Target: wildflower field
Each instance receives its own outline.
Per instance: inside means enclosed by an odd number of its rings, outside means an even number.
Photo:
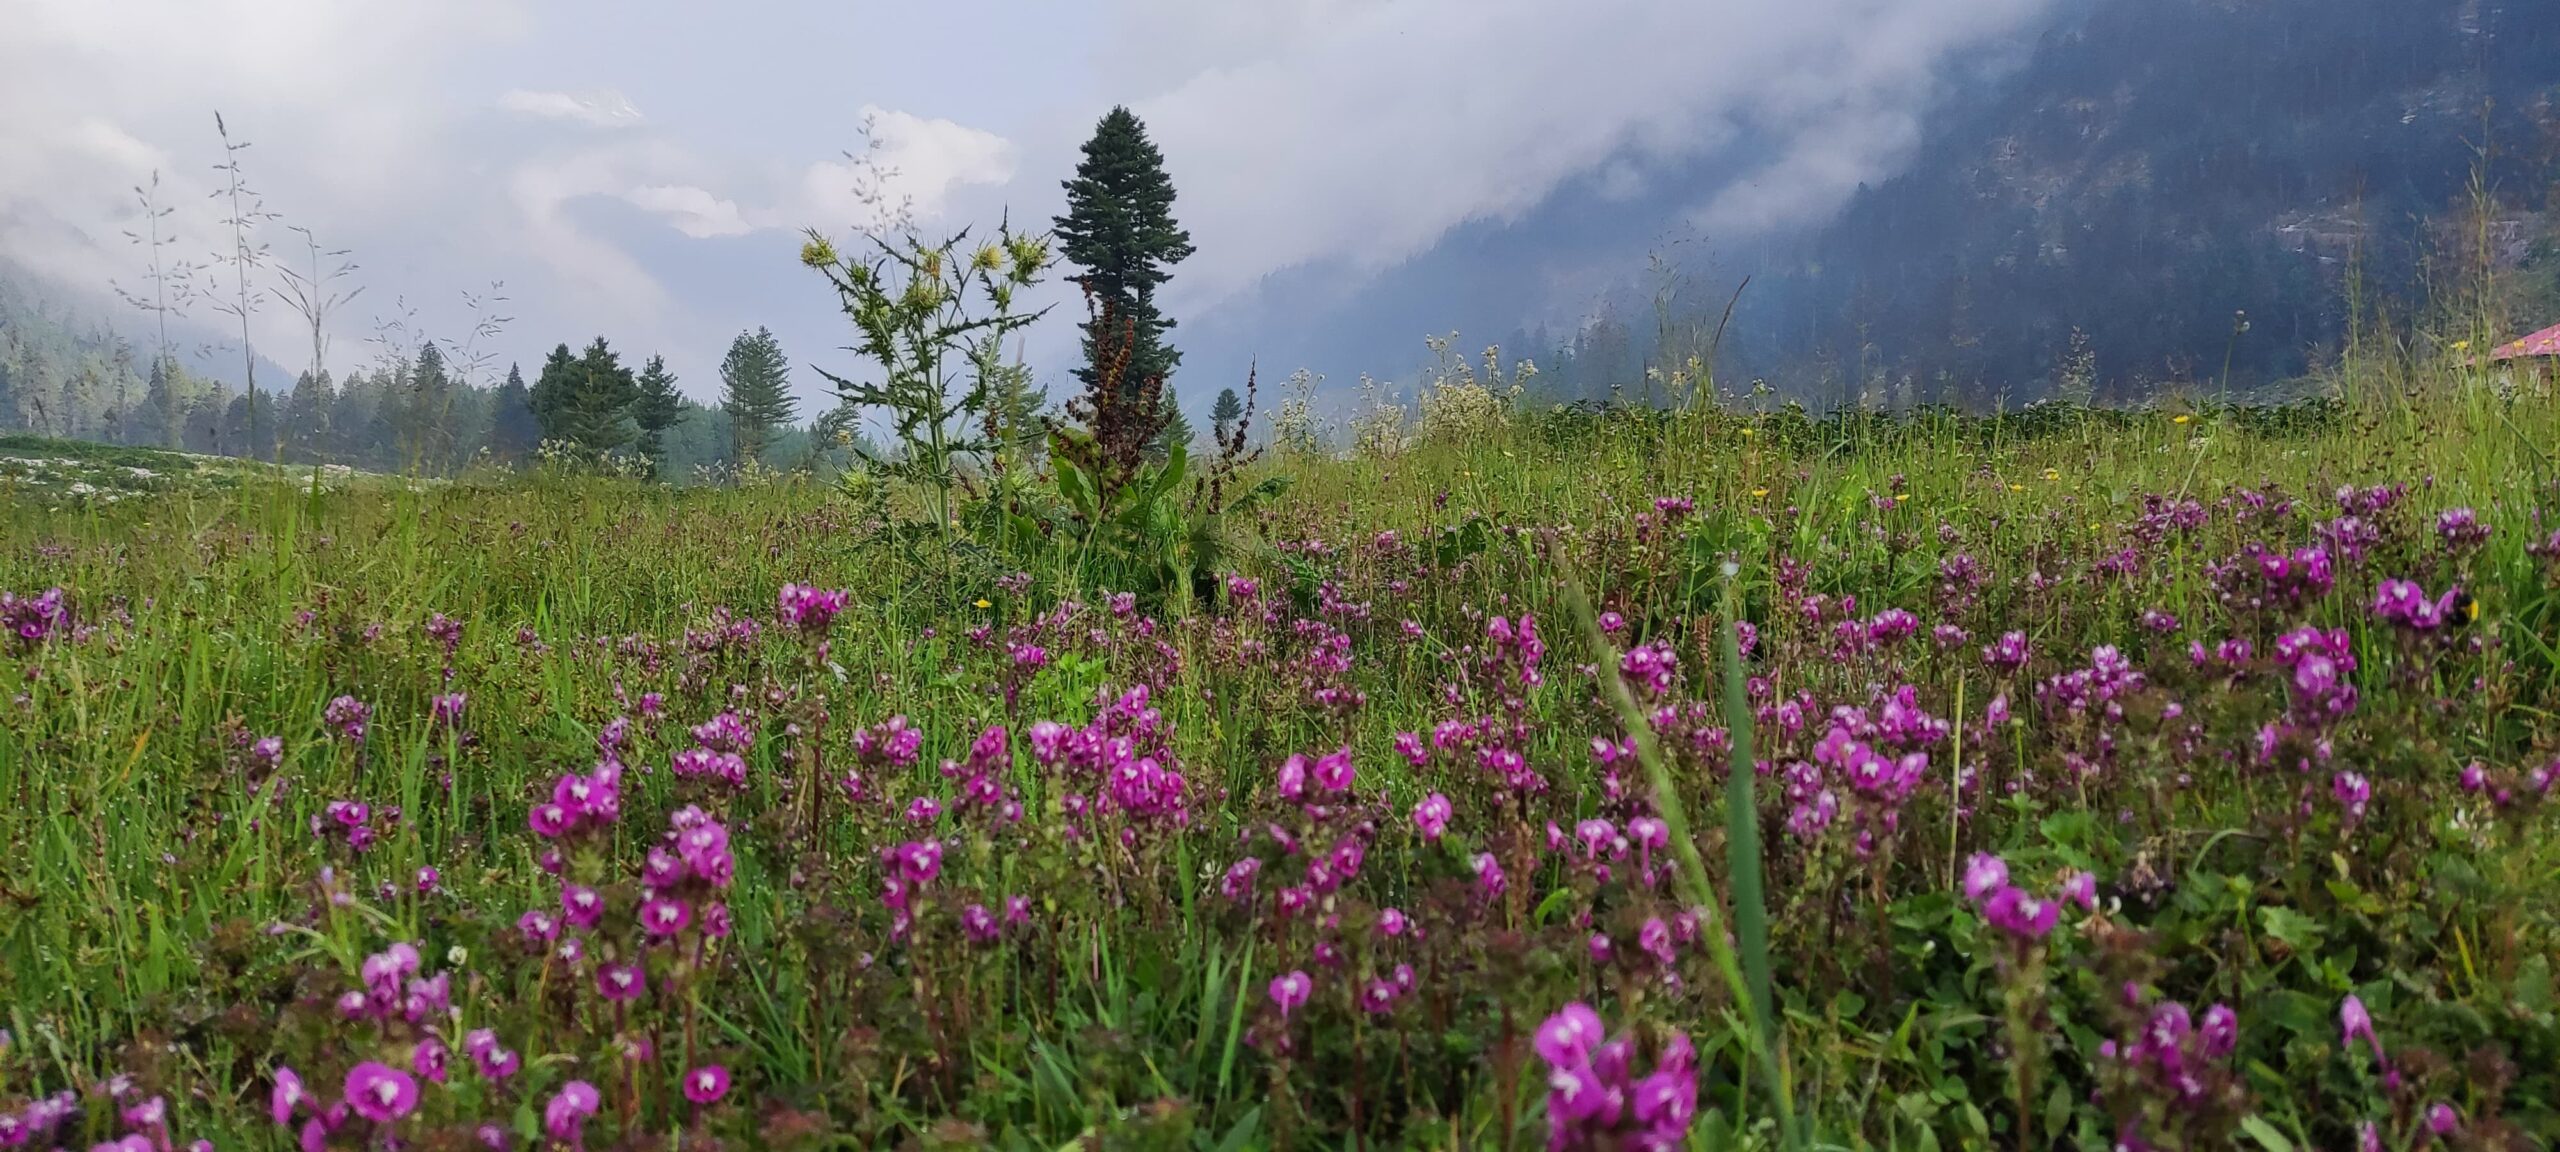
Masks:
[[[2416,389],[2280,410],[1808,419],[1792,413],[1519,413],[1355,459],[1275,452],[1246,469],[1291,483],[1238,517],[1221,565],[1175,584],[1121,585],[1100,550],[988,541],[916,521],[911,493],[791,483],[690,491],[554,473],[413,486],[263,481],[0,508],[8,698],[0,711],[0,1146],[40,1149],[740,1148],[2532,1148],[2560,1141],[2560,810],[2560,405],[2447,374]]]

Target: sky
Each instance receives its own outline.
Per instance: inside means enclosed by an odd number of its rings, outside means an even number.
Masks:
[[[928,234],[1011,221],[1045,229],[1091,124],[1116,102],[1138,111],[1163,153],[1198,254],[1178,268],[1164,298],[1188,357],[1176,385],[1194,408],[1256,363],[1268,374],[1307,365],[1339,381],[1418,362],[1426,332],[1577,322],[1671,237],[1731,246],[1816,223],[1914,149],[1928,113],[1967,73],[2030,45],[2061,0],[940,0],[900,3],[795,0],[0,0],[0,256],[104,302],[147,283],[135,189],[157,174],[176,253],[202,261],[225,249],[219,110],[262,206],[269,259],[308,263],[298,226],[355,262],[362,294],[328,319],[326,362],[338,372],[372,359],[383,330],[461,341],[481,315],[508,321],[478,347],[495,370],[601,334],[630,358],[662,353],[690,395],[716,398],[718,359],[738,331],[769,325],[792,356],[805,416],[827,403],[814,366],[859,375],[827,286],[794,260],[804,228],[846,238],[867,219],[850,154],[866,152]],[[295,371],[311,361],[309,328],[272,290],[250,327],[261,354]],[[1061,311],[1037,327],[1025,350],[1043,380],[1063,381],[1074,318]],[[199,301],[190,318],[208,328],[238,323]]]

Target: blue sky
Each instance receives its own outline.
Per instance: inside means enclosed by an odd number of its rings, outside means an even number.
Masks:
[[[1642,276],[1645,245],[1673,232],[1734,243],[1816,221],[1907,154],[1954,64],[2031,43],[2058,0],[1080,0],[909,3],[476,0],[0,0],[0,254],[80,291],[139,278],[131,187],[159,171],[187,253],[215,248],[213,109],[254,145],[245,162],[278,221],[266,238],[285,257],[295,222],[354,252],[365,294],[331,322],[333,368],[368,360],[377,323],[414,307],[415,330],[451,339],[469,325],[461,294],[502,280],[512,321],[495,345],[503,362],[601,334],[634,356],[661,351],[694,396],[712,397],[718,358],[738,329],[769,324],[796,360],[855,373],[824,286],[792,261],[803,226],[848,235],[861,212],[846,156],[872,122],[880,160],[929,232],[1012,219],[1045,225],[1092,120],[1115,101],[1139,110],[1165,151],[1199,255],[1178,270],[1169,300],[1192,344],[1182,395],[1197,406],[1252,359],[1281,375],[1303,358],[1338,381],[1418,360],[1426,330],[1578,320],[1616,282]],[[310,359],[290,310],[270,302],[254,329],[261,350],[291,369]],[[1329,343],[1310,330],[1356,323],[1411,325],[1409,358],[1366,344]],[[1044,379],[1060,379],[1073,334],[1063,314],[1035,334],[1029,352]],[[821,381],[804,369],[795,381],[813,409]]]

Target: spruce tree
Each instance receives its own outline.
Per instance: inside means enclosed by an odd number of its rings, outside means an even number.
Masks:
[[[404,464],[421,471],[440,471],[455,461],[452,422],[455,384],[451,378],[441,349],[431,341],[422,343],[409,370],[399,415],[398,436]]]
[[[637,395],[631,413],[639,431],[639,451],[651,464],[654,475],[664,479],[664,433],[676,424],[682,413],[682,397],[676,387],[676,379],[666,370],[662,356],[653,354],[637,378]]]
[[[1054,221],[1062,255],[1083,270],[1074,280],[1097,299],[1093,319],[1087,321],[1084,344],[1087,363],[1076,375],[1090,389],[1105,369],[1096,348],[1118,348],[1121,335],[1113,332],[1097,343],[1097,324],[1127,325],[1132,344],[1119,383],[1123,391],[1134,391],[1150,379],[1169,382],[1181,356],[1164,341],[1174,322],[1157,312],[1154,291],[1169,279],[1170,268],[1194,252],[1188,236],[1171,215],[1175,194],[1157,148],[1148,140],[1143,124],[1124,106],[1106,113],[1085,146],[1074,179],[1065,182],[1067,213]]]
[[[1231,387],[1222,389],[1214,401],[1211,415],[1214,431],[1221,436],[1243,416],[1243,407],[1240,399]]]
[[[774,336],[762,326],[753,333],[742,333],[735,338],[719,369],[723,386],[722,408],[730,418],[739,461],[760,459],[776,428],[789,424],[796,412],[796,402],[788,388],[788,361]]]
[[[1160,458],[1175,444],[1189,449],[1195,438],[1194,431],[1171,389],[1167,388],[1164,394],[1165,424],[1155,443],[1150,445],[1150,454]]]
[[[538,449],[543,431],[533,409],[531,395],[518,367],[511,364],[505,381],[496,392],[493,401],[494,410],[488,443],[492,455],[508,463],[521,463],[531,459]]]
[[[560,403],[560,429],[585,457],[602,457],[629,446],[636,431],[629,417],[639,391],[632,371],[621,363],[602,336],[597,337],[577,359],[570,374],[571,387]]]
[[[549,353],[529,393],[529,406],[540,428],[540,440],[572,440],[563,414],[569,397],[576,389],[579,370],[577,358],[565,341]]]

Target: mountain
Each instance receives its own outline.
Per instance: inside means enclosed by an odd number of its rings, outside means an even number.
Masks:
[[[2059,386],[2077,356],[2100,397],[2130,398],[2165,385],[2256,386],[2299,375],[2338,352],[2359,299],[2365,320],[2436,317],[2459,307],[2485,327],[2538,326],[2556,316],[2550,193],[2560,152],[2560,4],[2547,0],[2096,0],[2065,15],[2020,67],[1933,118],[1922,145],[1899,175],[1862,190],[1838,218],[1813,234],[1770,246],[1738,313],[1723,372],[1762,375],[1810,401],[1907,400],[1983,403],[2034,398]],[[2494,268],[2504,286],[2486,298],[2472,289]]]

